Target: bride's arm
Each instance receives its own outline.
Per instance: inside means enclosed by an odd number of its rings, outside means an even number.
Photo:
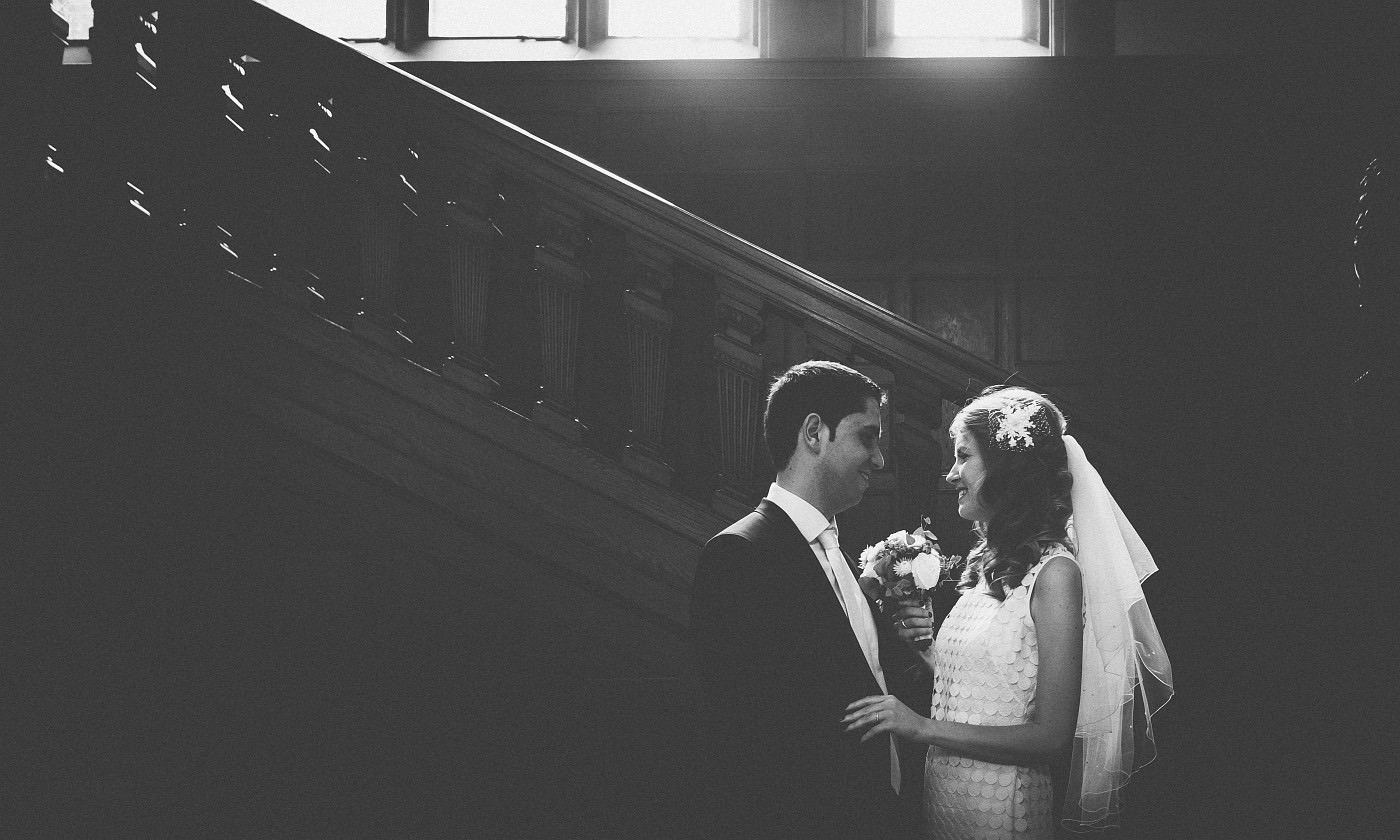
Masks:
[[[1082,587],[1079,567],[1067,558],[1050,560],[1039,574],[1032,597],[1031,611],[1037,634],[1038,667],[1034,714],[1028,723],[1005,726],[981,725],[932,720],[919,716],[890,696],[872,696],[853,703],[845,719],[849,729],[866,729],[863,739],[889,730],[907,739],[935,745],[963,756],[996,763],[1025,765],[1045,760],[1068,746],[1074,735],[1078,708],[1082,646]]]

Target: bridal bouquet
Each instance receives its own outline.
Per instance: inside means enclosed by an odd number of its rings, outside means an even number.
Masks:
[[[859,559],[861,573],[857,581],[869,597],[882,603],[888,599],[899,600],[917,598],[928,604],[932,591],[944,581],[954,578],[956,566],[964,559],[960,556],[949,557],[942,554],[934,534],[922,526],[912,532],[901,530],[864,550]],[[925,639],[914,643],[918,649],[927,649],[932,641]]]

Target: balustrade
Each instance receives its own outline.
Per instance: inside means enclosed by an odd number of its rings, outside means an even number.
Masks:
[[[470,390],[489,397],[499,385],[491,376],[486,350],[488,319],[488,301],[496,252],[502,235],[490,216],[497,195],[489,187],[489,176],[484,173],[470,173],[464,163],[447,179],[441,228],[448,253],[448,275],[451,288],[451,318],[450,353],[443,366],[443,375]]]
[[[761,296],[746,285],[723,277],[717,285],[719,296],[716,308],[720,329],[713,337],[718,424],[721,486],[715,494],[713,502],[717,510],[732,515],[742,512],[754,496],[754,462],[757,455],[756,445],[761,428],[762,403],[759,378],[763,369],[763,358],[755,340],[763,328]]]
[[[673,255],[645,240],[637,240],[632,245],[634,261],[630,285],[623,295],[627,333],[628,405],[628,441],[622,454],[625,466],[664,485],[670,484],[672,470],[665,462],[662,450],[668,366],[673,315],[665,306],[665,295],[675,282],[670,263]]]
[[[241,277],[419,364],[469,392],[527,415],[540,427],[615,458],[624,469],[732,515],[748,510],[767,484],[767,459],[759,444],[766,377],[806,358],[832,358],[878,372],[890,389],[889,478],[872,531],[929,516],[941,469],[940,406],[1007,375],[885,312],[453,97],[278,16],[253,0],[97,2],[93,56],[110,96],[109,117],[129,108],[138,118],[110,120],[126,129],[104,161],[105,172],[127,183],[131,204],[155,223],[181,232],[196,265],[212,277]]]
[[[585,239],[581,229],[582,215],[564,203],[547,203],[541,208],[539,221],[540,241],[533,249],[534,273],[539,309],[542,370],[540,392],[533,415],[537,423],[573,440],[581,439],[584,427],[577,417],[576,391],[579,332],[590,277],[579,262]]]

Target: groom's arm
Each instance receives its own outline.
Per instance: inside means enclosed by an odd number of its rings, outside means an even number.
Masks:
[[[824,674],[814,662],[829,658],[827,653],[813,647],[811,636],[811,607],[786,581],[772,573],[775,563],[765,546],[731,533],[714,538],[702,552],[692,592],[691,629],[700,671],[710,789],[710,819],[717,819],[716,837],[779,840],[854,836],[842,829],[854,795],[848,772],[859,748],[859,739],[843,732],[839,722],[844,702],[832,702]]]
[[[698,562],[691,600],[691,631],[696,650],[700,679],[709,720],[729,730],[761,731],[764,713],[772,714],[770,704],[755,702],[771,693],[774,670],[771,622],[765,632],[764,622],[765,602],[771,602],[774,593],[764,593],[753,571],[763,567],[755,544],[737,535],[723,533],[707,543]]]

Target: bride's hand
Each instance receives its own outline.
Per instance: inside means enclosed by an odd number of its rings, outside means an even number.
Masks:
[[[902,641],[911,645],[918,641],[931,640],[933,636],[933,623],[931,611],[921,599],[902,599],[895,602],[891,618],[896,633]]]
[[[917,714],[892,695],[875,695],[865,697],[850,704],[842,721],[846,725],[845,731],[867,730],[861,736],[862,743],[876,735],[888,732],[913,741],[921,741],[920,735],[928,720]]]

